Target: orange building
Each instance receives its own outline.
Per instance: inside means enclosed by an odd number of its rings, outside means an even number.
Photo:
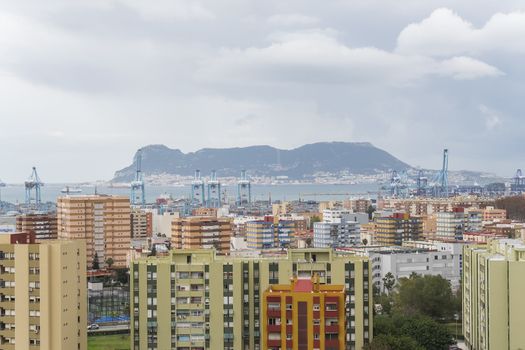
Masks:
[[[311,278],[294,278],[290,285],[270,285],[263,295],[262,314],[262,328],[263,350],[291,349],[296,350],[311,350],[315,349],[340,350],[345,349],[345,289],[343,285],[328,285],[320,284],[317,275]]]
[[[129,197],[125,196],[95,195],[70,195],[57,198],[57,222],[59,239],[80,239],[86,241],[87,265],[88,271],[94,267],[94,261],[98,261],[100,268],[108,267],[106,263],[110,258],[113,262],[112,267],[119,268],[125,268],[127,255],[131,245],[131,237],[130,204]]]
[[[507,216],[507,213],[505,209],[497,209],[493,207],[489,206],[483,210],[483,221],[501,221],[506,220]]]
[[[217,217],[218,208],[211,208],[205,207],[201,207],[192,210],[192,216],[202,216],[213,217]]]
[[[172,229],[171,240],[173,248],[188,249],[215,248],[219,254],[229,254],[230,250],[230,241],[232,234],[233,225],[231,220],[226,218],[207,217],[195,216],[196,217],[175,218],[172,222]]]

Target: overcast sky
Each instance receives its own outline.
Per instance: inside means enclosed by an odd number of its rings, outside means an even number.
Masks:
[[[7,182],[23,182],[30,174],[32,165],[36,165],[44,182],[81,181],[112,178],[113,172],[129,164],[137,147],[158,142],[186,152],[206,147],[226,147],[266,144],[287,149],[319,141],[368,141],[412,165],[439,169],[443,147],[450,148],[450,168],[488,171],[511,177],[518,167],[525,168],[525,11],[523,0],[467,0],[461,1],[381,0],[270,0],[260,1],[238,0],[170,0],[0,1],[0,178]]]

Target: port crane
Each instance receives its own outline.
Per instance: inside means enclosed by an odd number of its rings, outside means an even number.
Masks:
[[[445,198],[449,196],[448,168],[448,149],[444,149],[443,154],[442,169],[439,171],[434,180],[434,195],[437,197],[445,197]]]
[[[145,193],[145,187],[142,170],[141,171],[142,165],[142,149],[138,149],[135,159],[136,166],[136,170],[134,179],[131,183],[131,200],[133,205],[140,205],[144,206],[146,204]]]
[[[246,174],[246,170],[241,170],[241,176],[238,182],[237,187],[237,199],[238,205],[249,204],[251,203],[251,183]]]
[[[31,206],[34,202],[34,206],[38,209],[41,204],[41,188],[44,184],[40,179],[37,172],[36,167],[32,166],[32,172],[28,180],[24,182],[25,188],[25,201],[26,205]],[[34,196],[32,196],[32,192],[34,192]]]

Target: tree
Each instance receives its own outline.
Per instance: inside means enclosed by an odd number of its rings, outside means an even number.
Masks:
[[[362,243],[362,244],[366,246],[368,244],[368,240],[365,238],[363,238]]]
[[[395,285],[396,281],[394,275],[390,272],[388,272],[382,280],[383,282],[384,290],[385,290],[390,294],[392,291]]]
[[[401,313],[407,316],[424,315],[436,320],[451,319],[455,312],[456,301],[451,289],[450,282],[440,276],[436,276],[426,275],[424,276],[413,274],[408,278],[401,278],[398,282],[397,292],[394,297],[394,304],[396,309]]]
[[[307,237],[305,241],[307,247],[310,248],[312,245],[312,239],[311,237]]]
[[[114,261],[110,256],[105,262],[108,267],[108,269],[112,269],[111,268],[114,263]]]
[[[372,220],[373,214],[376,210],[372,205],[368,205],[370,206],[367,209],[368,217],[369,215],[369,220]]]
[[[415,340],[426,350],[438,350],[447,349],[449,345],[453,344],[452,336],[446,327],[427,317],[419,317],[415,318],[406,318],[400,328],[401,334],[408,336]]]
[[[313,229],[314,223],[322,221],[321,220],[321,218],[319,216],[315,215],[311,217],[310,222],[310,229]]]
[[[496,200],[495,204],[498,209],[505,209],[507,212],[507,216],[509,219],[523,221],[521,220],[525,220],[525,196],[512,196],[510,197],[506,197]]]
[[[92,269],[95,270],[99,270],[100,268],[99,258],[97,252],[95,252],[92,263]]]
[[[373,341],[368,345],[363,348],[366,350],[425,350],[425,348],[421,346],[413,339],[407,336],[380,335],[375,337],[374,337]]]
[[[119,269],[115,269],[116,279],[119,282],[123,285],[127,285],[128,283],[128,271],[130,271],[126,268],[117,268]]]
[[[448,331],[446,327],[427,317],[421,316],[411,317],[398,314],[391,316],[376,316],[374,323],[374,332],[375,336],[373,341],[367,349],[372,350],[395,350],[399,349],[430,350],[441,350],[446,349],[453,343],[452,334]]]

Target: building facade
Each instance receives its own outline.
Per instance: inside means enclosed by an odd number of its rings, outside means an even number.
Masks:
[[[152,237],[153,227],[153,213],[139,208],[131,208],[131,230],[132,234],[131,237],[136,239],[139,238],[143,239]]]
[[[374,243],[380,245],[402,245],[403,241],[417,240],[422,236],[422,221],[420,217],[413,217],[406,213],[395,213],[390,216],[379,217],[375,219],[375,224]]]
[[[266,217],[262,220],[255,220],[246,222],[246,236],[248,248],[258,250],[274,248],[289,247],[295,232],[295,222],[292,220],[275,220],[271,217]]]
[[[227,218],[205,217],[186,217],[184,218],[174,218],[172,221],[172,227],[171,240],[173,248],[184,249],[197,249],[206,248],[204,249],[215,248],[220,254],[228,254],[230,251],[230,240],[232,236],[232,221]]]
[[[131,245],[130,203],[128,197],[124,196],[94,195],[63,196],[57,199],[58,238],[63,239],[78,239],[86,241],[87,261],[87,269],[93,269],[95,259],[101,269],[106,267],[106,261],[111,258],[113,262],[112,266],[118,268],[126,268],[126,257]]]
[[[468,349],[473,350],[518,349],[525,347],[525,312],[525,300],[523,296],[525,292],[525,245],[522,240],[512,239],[494,240],[487,245],[465,245],[463,253],[464,260],[463,277],[463,332]]]
[[[57,239],[57,217],[55,213],[44,213],[40,214],[34,213],[36,214],[26,214],[20,215],[16,217],[16,232],[34,232],[37,241],[49,239]]]
[[[451,284],[452,290],[459,290],[461,280],[462,258],[462,248],[463,244],[457,243],[441,243],[437,242],[433,250],[413,249],[407,248],[369,251],[368,255],[372,264],[372,277],[374,285],[381,291],[385,291],[383,278],[390,272],[396,280],[403,278],[408,278],[413,273],[421,275],[439,275],[448,280]]]
[[[270,285],[289,284],[292,277],[307,278],[318,275],[320,285],[343,285],[345,290],[344,301],[345,312],[344,337],[348,349],[360,349],[372,340],[372,293],[368,259],[364,257],[335,255],[331,249],[308,249],[296,250],[290,249],[287,255],[273,258],[216,256],[212,250],[172,250],[170,257],[140,258],[131,263],[131,348],[135,350],[144,349],[213,349],[256,350],[264,349],[263,334],[263,293]]]
[[[332,285],[320,284],[317,276],[307,278],[294,278],[291,284],[281,285],[270,285],[263,295],[262,314],[262,333],[263,349],[275,350],[282,349],[303,349],[307,350],[320,349],[332,350],[345,349],[345,332],[346,318],[344,285]]]
[[[314,232],[313,237],[314,247],[319,248],[343,248],[355,245],[360,244],[360,227],[358,223],[354,221],[347,221],[344,219],[335,219],[330,222],[320,222],[314,223]]]
[[[0,234],[0,350],[41,350],[74,349],[86,350],[87,345],[86,324],[87,326],[86,285],[86,257],[85,242],[80,240],[46,240],[36,244],[32,233]]]

